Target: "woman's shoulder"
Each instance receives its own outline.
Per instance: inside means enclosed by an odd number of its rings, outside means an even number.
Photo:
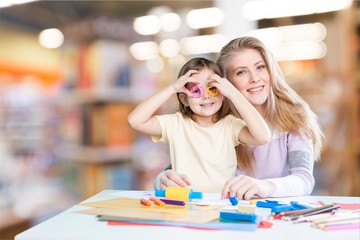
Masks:
[[[311,139],[308,135],[301,133],[285,131],[274,128],[270,125],[268,124],[271,133],[272,139],[272,140],[282,138],[287,138],[291,140],[292,139],[302,139],[307,141],[307,140]]]

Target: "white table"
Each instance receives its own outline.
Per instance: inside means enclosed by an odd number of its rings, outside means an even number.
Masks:
[[[106,222],[98,221],[96,217],[92,215],[74,213],[74,211],[86,209],[86,207],[77,205],[17,235],[14,240],[100,240],[122,239],[165,240],[203,239],[210,240],[235,239],[262,240],[267,239],[281,240],[282,239],[297,240],[311,239],[320,240],[325,239],[356,240],[360,240],[360,233],[359,229],[350,230],[332,231],[327,232],[310,226],[308,223],[293,224],[295,223],[279,220],[273,221],[273,227],[266,229],[257,229],[251,232],[243,231],[207,230],[190,229],[188,228],[163,226],[108,226]],[[360,203],[360,197],[307,196],[282,199],[301,202],[317,201],[347,203]],[[87,200],[84,202],[103,200],[114,198],[119,191],[109,190],[105,190]],[[131,195],[144,194],[141,191],[122,191],[120,192]]]

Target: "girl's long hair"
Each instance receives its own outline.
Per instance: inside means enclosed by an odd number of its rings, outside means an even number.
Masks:
[[[272,54],[261,41],[253,37],[239,37],[231,41],[221,49],[217,63],[226,78],[228,74],[227,68],[232,57],[244,49],[254,49],[260,53],[265,63],[270,75],[270,91],[269,96],[265,104],[265,113],[264,117],[271,126],[271,128],[281,131],[298,134],[302,136],[306,135],[312,139],[314,152],[313,153],[315,161],[319,161],[322,147],[321,138],[323,135],[318,123],[316,114],[312,111],[307,103],[289,86],[284,77],[278,63]],[[239,169],[244,170],[249,174],[253,174],[253,155],[248,146],[240,145],[237,148],[238,165]],[[233,114],[240,115],[237,112]]]

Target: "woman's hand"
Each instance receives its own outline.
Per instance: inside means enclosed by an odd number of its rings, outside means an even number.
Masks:
[[[183,174],[179,174],[174,171],[170,169],[169,169],[165,171],[165,173],[160,178],[160,189],[167,189],[165,188],[170,186],[181,187],[187,187],[191,185],[190,179],[185,175]]]
[[[224,186],[221,195],[222,199],[235,196],[240,199],[248,200],[255,196],[262,198],[268,197],[274,193],[276,189],[275,185],[271,182],[266,180],[261,180],[242,175],[239,175],[232,179],[227,181]]]

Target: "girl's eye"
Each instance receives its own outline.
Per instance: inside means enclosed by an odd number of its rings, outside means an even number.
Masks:
[[[191,96],[193,98],[200,98],[202,96],[202,92],[199,86],[198,85],[194,85],[190,90]]]

